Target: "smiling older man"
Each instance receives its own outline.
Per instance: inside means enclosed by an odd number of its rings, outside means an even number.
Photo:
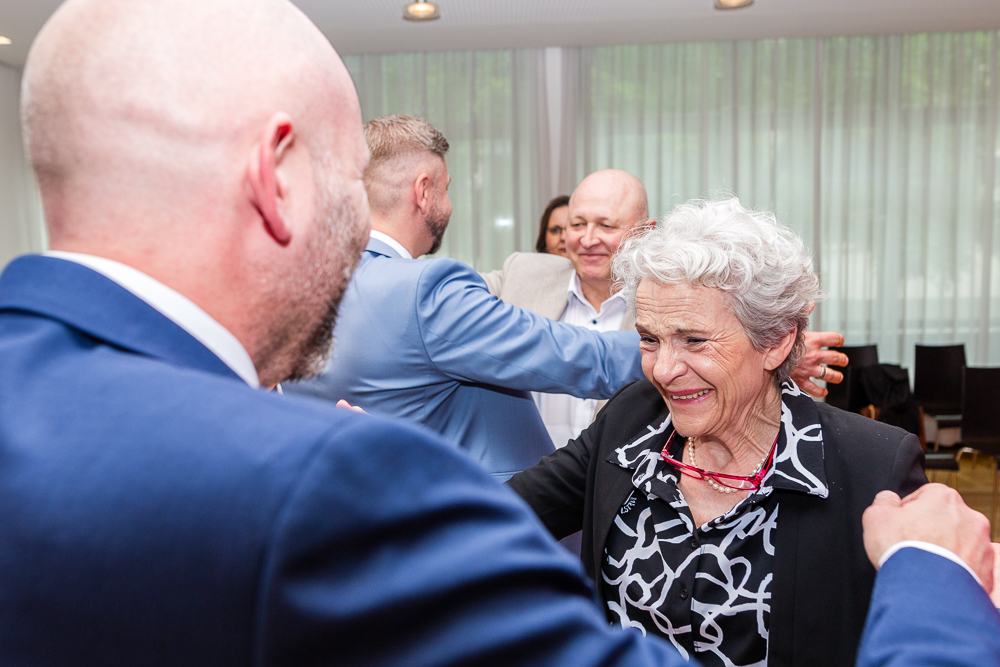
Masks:
[[[647,192],[637,177],[620,170],[606,169],[589,174],[574,190],[569,203],[569,219],[566,237],[568,259],[539,253],[513,253],[500,269],[483,275],[491,292],[506,302],[552,319],[599,331],[634,330],[634,315],[629,313],[623,296],[614,290],[611,262],[622,240],[633,230],[656,223],[649,218]],[[562,446],[589,425],[606,401],[576,398],[568,395],[535,393],[534,397],[545,425],[556,447]],[[843,336],[835,332],[806,332],[806,352],[792,376],[803,390],[815,396],[824,396],[828,391],[812,382],[811,377],[820,377],[827,382],[840,383],[842,375],[824,365],[847,365],[846,355],[822,347],[843,345]]]

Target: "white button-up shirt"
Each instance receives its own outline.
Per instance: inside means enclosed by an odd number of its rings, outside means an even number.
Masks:
[[[49,251],[44,255],[78,263],[98,272],[138,297],[183,329],[212,352],[252,388],[259,388],[259,377],[250,355],[234,335],[191,300],[169,287],[132,267],[110,259],[87,254],[56,251]]]
[[[532,393],[542,418],[555,447],[559,448],[578,436],[592,422],[598,403],[598,399],[583,399],[561,394]],[[620,292],[614,294],[602,303],[599,312],[589,303],[583,294],[579,276],[574,271],[568,286],[568,304],[559,321],[601,332],[619,331],[627,311],[627,301]]]

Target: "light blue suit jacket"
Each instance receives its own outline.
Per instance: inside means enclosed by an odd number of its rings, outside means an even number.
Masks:
[[[423,424],[465,450],[500,480],[533,465],[554,449],[528,391],[570,394],[578,397],[607,398],[626,385],[642,377],[636,332],[599,333],[552,321],[503,302],[491,295],[481,277],[468,266],[450,259],[405,260],[385,243],[372,239],[344,296],[335,333],[334,353],[328,369],[318,379],[285,388],[290,391],[336,400],[342,398],[370,412],[405,417]]]

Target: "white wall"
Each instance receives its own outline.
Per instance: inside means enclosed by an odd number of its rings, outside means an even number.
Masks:
[[[24,154],[19,117],[20,71],[0,63],[0,267],[5,266],[9,260],[21,254],[42,251],[46,244],[42,211],[35,184]]]

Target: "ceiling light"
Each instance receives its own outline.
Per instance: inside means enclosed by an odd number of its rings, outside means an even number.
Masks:
[[[753,4],[754,0],[715,0],[714,9],[722,10],[737,9],[747,7]]]
[[[428,21],[440,18],[439,7],[431,2],[419,1],[410,3],[404,7],[404,11],[403,18],[412,21]]]
[[[8,45],[12,44],[12,40],[8,37],[0,36],[0,45]]]

